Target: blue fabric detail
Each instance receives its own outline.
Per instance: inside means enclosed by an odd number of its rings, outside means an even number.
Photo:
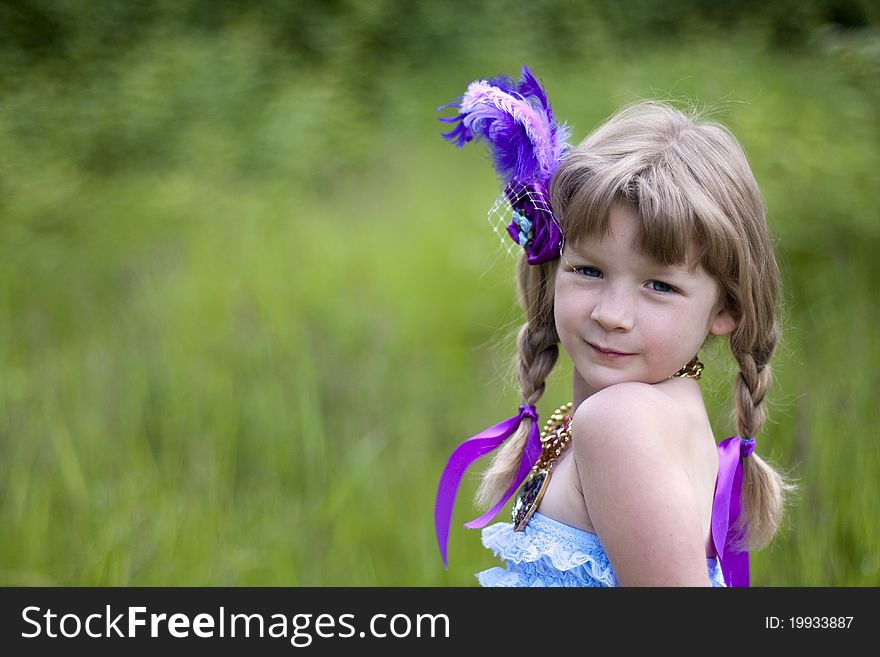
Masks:
[[[565,524],[535,512],[522,532],[513,532],[513,523],[496,523],[482,529],[482,543],[506,563],[507,568],[495,567],[475,574],[483,587],[561,586],[610,587],[619,585],[598,535]],[[715,587],[726,587],[718,559],[706,558],[710,583]]]
[[[512,218],[514,222],[520,229],[521,233],[527,233],[531,230],[533,225],[531,221],[525,216],[514,210],[512,213]]]

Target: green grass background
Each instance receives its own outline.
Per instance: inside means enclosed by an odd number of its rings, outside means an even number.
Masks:
[[[467,476],[454,514],[449,571],[443,571],[433,535],[433,503],[439,473],[455,444],[513,413],[520,400],[507,368],[521,316],[514,300],[514,266],[483,218],[499,187],[480,147],[455,150],[440,138],[435,108],[462,93],[468,80],[529,66],[543,80],[558,116],[573,124],[576,142],[620,105],[651,96],[711,106],[743,143],[765,196],[786,288],[785,334],[777,355],[769,421],[758,438],[758,451],[800,481],[787,525],[770,548],[751,556],[754,585],[880,585],[880,450],[878,446],[880,216],[877,35],[869,30],[852,37],[818,30],[796,49],[772,48],[759,28],[689,34],[672,42],[618,43],[611,37],[572,48],[565,57],[544,56],[540,42],[508,42],[447,60],[439,56],[381,67],[368,44],[338,43],[333,67],[307,66],[268,47],[260,25],[239,20],[210,31],[152,31],[106,62],[79,50],[68,59],[5,61],[0,117],[0,585],[475,585],[474,572],[496,563],[463,522],[479,514],[470,502],[480,467]],[[736,432],[729,415],[733,360],[720,349],[706,356],[705,393],[718,440]],[[563,357],[538,408],[543,415],[570,399],[570,366]]]

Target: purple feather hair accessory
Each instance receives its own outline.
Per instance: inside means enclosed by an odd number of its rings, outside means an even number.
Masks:
[[[557,125],[545,92],[531,72],[524,65],[517,85],[508,76],[477,80],[470,84],[462,98],[437,109],[456,108],[460,111],[455,117],[439,118],[443,122],[456,125],[442,136],[459,148],[470,141],[484,139],[488,142],[495,168],[505,183],[504,193],[512,209],[512,219],[508,228],[511,238],[525,248],[530,265],[559,258],[561,233],[551,209],[547,192],[551,178],[568,147],[569,127]]]

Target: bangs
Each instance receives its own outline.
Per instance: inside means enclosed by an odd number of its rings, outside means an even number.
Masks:
[[[694,208],[674,187],[665,187],[658,182],[656,170],[649,169],[622,180],[594,175],[584,176],[564,210],[557,217],[565,241],[577,245],[606,238],[610,233],[610,214],[616,205],[625,205],[634,209],[639,218],[634,247],[663,266],[685,265],[692,271],[706,258],[705,232]]]

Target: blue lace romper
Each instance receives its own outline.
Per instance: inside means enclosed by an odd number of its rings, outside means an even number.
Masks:
[[[475,574],[483,587],[559,586],[572,587],[612,587],[618,585],[613,569],[597,534],[567,525],[543,515],[536,511],[522,532],[515,532],[513,523],[495,523],[482,530],[482,543],[506,562],[507,568],[495,567]],[[718,558],[707,558],[707,566],[710,582],[715,587],[726,586]]]

